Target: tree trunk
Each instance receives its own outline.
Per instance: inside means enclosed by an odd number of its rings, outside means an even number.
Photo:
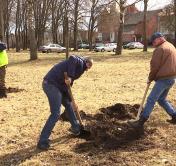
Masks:
[[[69,56],[69,30],[68,21],[68,17],[66,14],[64,21],[65,19],[65,38],[66,52],[66,60]]]
[[[144,0],[144,15],[143,28],[143,42],[144,46],[143,51],[147,51],[147,44],[148,46],[147,39],[147,34],[146,29],[147,31],[146,27],[147,29],[147,18],[146,20],[147,16],[147,6],[148,0]]]
[[[37,54],[37,46],[36,42],[35,33],[33,19],[32,5],[32,1],[30,0],[28,0],[28,21],[29,25],[28,26],[29,30],[29,34],[30,48],[30,60],[34,60],[38,59]]]
[[[20,50],[20,0],[17,0],[17,4],[16,17],[16,26],[15,31],[16,45],[16,52],[19,52]]]
[[[125,9],[122,4],[120,7],[120,24],[117,37],[117,46],[115,54],[117,55],[121,55],[122,53],[122,43],[123,45],[122,38],[124,26],[124,11]]]
[[[0,10],[1,8],[0,13],[0,39],[1,41],[5,41],[4,28],[4,17],[3,16],[4,12],[3,8],[4,10],[4,4],[3,0],[0,0]]]
[[[77,51],[78,50],[77,43],[78,29],[78,10],[79,0],[76,0],[75,6],[74,17],[74,51]]]

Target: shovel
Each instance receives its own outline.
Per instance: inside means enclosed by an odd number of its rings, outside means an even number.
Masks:
[[[68,86],[67,84],[68,90],[68,91],[70,95],[72,102],[72,106],[78,120],[81,127],[81,128],[85,128],[84,127],[81,117],[79,113],[79,110],[77,106],[72,93],[70,83]],[[69,79],[68,78],[67,72],[64,72],[64,75],[65,79]]]
[[[142,111],[142,110],[146,96],[150,85],[150,83],[146,85],[148,86],[146,87],[144,95],[142,101],[138,110],[138,111],[137,115],[136,120],[139,120],[139,117]]]

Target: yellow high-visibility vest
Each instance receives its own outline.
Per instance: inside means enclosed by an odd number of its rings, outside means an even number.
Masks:
[[[8,57],[6,51],[7,50],[4,50],[0,52],[0,67],[3,66],[7,65],[8,63]]]

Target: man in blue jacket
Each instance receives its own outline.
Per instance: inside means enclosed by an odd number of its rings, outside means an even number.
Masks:
[[[88,57],[84,58],[77,56],[72,55],[68,59],[57,64],[48,72],[44,78],[42,85],[45,93],[47,95],[50,107],[50,111],[51,113],[48,119],[45,124],[40,136],[39,142],[38,142],[37,146],[39,149],[46,150],[50,147],[49,142],[49,136],[50,136],[53,129],[60,116],[61,103],[64,106],[66,111],[67,111],[71,125],[71,130],[74,135],[81,136],[84,134],[86,135],[86,131],[82,129],[80,125],[77,121],[77,119],[73,110],[71,103],[71,99],[68,91],[67,84],[73,85],[74,80],[78,79],[84,72],[91,68],[93,64],[93,60],[92,59]],[[64,72],[67,72],[68,77],[67,81],[64,77]]]

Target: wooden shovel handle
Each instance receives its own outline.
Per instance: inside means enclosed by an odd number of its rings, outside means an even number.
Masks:
[[[138,113],[136,118],[138,121],[140,114],[141,114],[144,103],[146,97],[150,84],[151,83],[147,84],[144,94],[142,101],[138,110]]]
[[[79,122],[82,127],[83,125],[83,123],[81,117],[79,113],[79,110],[76,104],[72,93],[70,83],[68,86],[67,84],[68,90],[68,91],[70,95],[72,102],[73,109]],[[68,78],[67,72],[64,72],[64,75],[65,79],[69,79]]]

